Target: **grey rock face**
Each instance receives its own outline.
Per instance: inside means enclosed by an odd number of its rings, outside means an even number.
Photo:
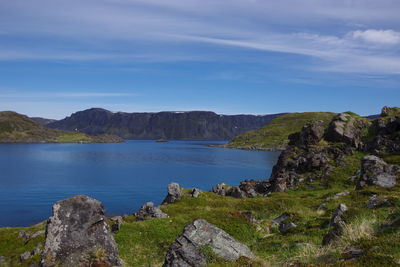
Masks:
[[[167,253],[164,265],[164,267],[180,267],[205,266],[207,263],[206,259],[202,252],[202,247],[206,246],[210,247],[217,256],[227,260],[235,260],[242,256],[250,258],[255,257],[247,246],[239,242],[222,230],[202,219],[198,219],[185,227],[183,234],[179,236],[176,240],[170,247]]]
[[[366,185],[375,185],[383,187],[392,187],[396,185],[397,181],[397,177],[400,173],[400,167],[394,165],[390,165],[381,159],[375,156],[371,155],[363,158],[362,161],[361,177],[357,186],[358,190]]]
[[[289,145],[293,145],[302,146],[306,147],[310,145],[314,145],[318,143],[322,138],[324,134],[325,129],[324,128],[323,121],[318,121],[311,123],[307,124],[303,127],[299,133],[291,134],[289,137],[290,140]]]
[[[77,196],[61,201],[53,205],[53,215],[49,218],[46,229],[46,241],[41,263],[43,267],[58,266],[72,266],[79,267],[95,265],[102,266],[121,266],[116,244],[110,230],[105,217],[103,205],[98,201],[92,198],[85,196]]]
[[[172,183],[168,185],[167,190],[168,192],[166,197],[163,201],[162,204],[168,204],[173,203],[179,199],[181,198],[182,194],[179,184],[175,183]]]
[[[200,189],[194,188],[193,188],[190,194],[192,197],[197,198],[202,192]]]
[[[369,125],[364,119],[355,117],[349,114],[345,113],[341,113],[334,117],[330,124],[326,134],[326,140],[334,142],[343,142],[353,146],[357,148],[361,146],[361,138],[362,130]]]
[[[147,203],[143,204],[139,210],[139,211],[134,214],[136,216],[137,220],[142,220],[140,221],[156,218],[168,218],[168,215],[162,212],[160,208],[156,207],[155,207],[153,202],[145,202]]]
[[[322,242],[324,246],[327,245],[336,239],[343,234],[344,229],[346,222],[345,224],[344,215],[345,213],[348,209],[346,205],[344,204],[340,204],[336,210],[331,218],[330,223],[330,231],[324,237]]]

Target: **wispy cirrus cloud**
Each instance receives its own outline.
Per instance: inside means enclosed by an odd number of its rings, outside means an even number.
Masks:
[[[286,54],[295,54],[319,59],[317,61],[303,63],[306,69],[353,73],[364,73],[399,74],[400,68],[397,63],[400,53],[395,47],[400,41],[400,22],[398,18],[399,3],[389,0],[374,1],[370,0],[355,0],[350,2],[343,0],[330,1],[310,0],[265,1],[259,0],[189,0],[185,1],[175,0],[168,1],[158,0],[76,0],[64,1],[42,0],[32,1],[15,0],[2,2],[0,28],[0,41],[4,40],[0,48],[0,60],[5,61],[21,60],[114,61],[137,62],[202,61],[212,60],[223,61],[232,57],[234,53],[218,53],[213,50],[221,46]]]
[[[3,98],[89,98],[96,97],[102,98],[107,97],[105,98],[112,97],[130,97],[139,96],[142,94],[132,93],[124,93],[112,92],[108,93],[94,92],[72,92],[74,93],[66,92],[59,92],[55,93],[49,92],[38,92],[34,93],[0,93],[0,97]]]

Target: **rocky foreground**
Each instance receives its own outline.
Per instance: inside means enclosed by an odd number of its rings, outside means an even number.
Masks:
[[[104,216],[104,209],[100,202],[86,196],[78,196],[56,203],[53,207],[53,214],[46,223],[23,229],[12,228],[0,229],[0,266],[329,266],[400,266],[400,114],[397,108],[383,108],[381,117],[372,121],[349,113],[337,114],[328,125],[317,120],[304,126],[300,132],[291,135],[289,146],[282,153],[269,179],[260,181],[250,180],[244,181],[238,186],[219,184],[208,193],[197,189],[182,189],[175,183],[168,185],[167,195],[160,207],[149,201],[133,214],[108,218]]]

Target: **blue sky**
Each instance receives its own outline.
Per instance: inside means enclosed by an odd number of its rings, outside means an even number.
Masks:
[[[12,110],[29,115],[60,119],[78,110],[95,107],[124,112],[207,110],[225,114],[251,113],[258,114],[304,111],[353,111],[362,115],[379,113],[381,106],[400,106],[400,1],[388,0],[301,0],[129,0],[0,0],[0,110]]]

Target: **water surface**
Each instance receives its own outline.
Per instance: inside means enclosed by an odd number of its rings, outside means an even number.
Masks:
[[[104,204],[107,214],[130,214],[136,211],[143,202],[150,201],[160,204],[166,194],[167,183],[176,182],[187,188],[196,187],[206,191],[216,184],[223,182],[234,185],[245,179],[267,179],[280,153],[272,152],[236,150],[209,147],[204,144],[218,144],[224,142],[196,141],[172,141],[165,143],[159,143],[152,141],[127,141],[126,143],[112,144],[0,144],[0,215],[0,226],[27,226],[46,219],[51,215],[51,206],[57,201],[79,194],[84,194],[100,200]]]

